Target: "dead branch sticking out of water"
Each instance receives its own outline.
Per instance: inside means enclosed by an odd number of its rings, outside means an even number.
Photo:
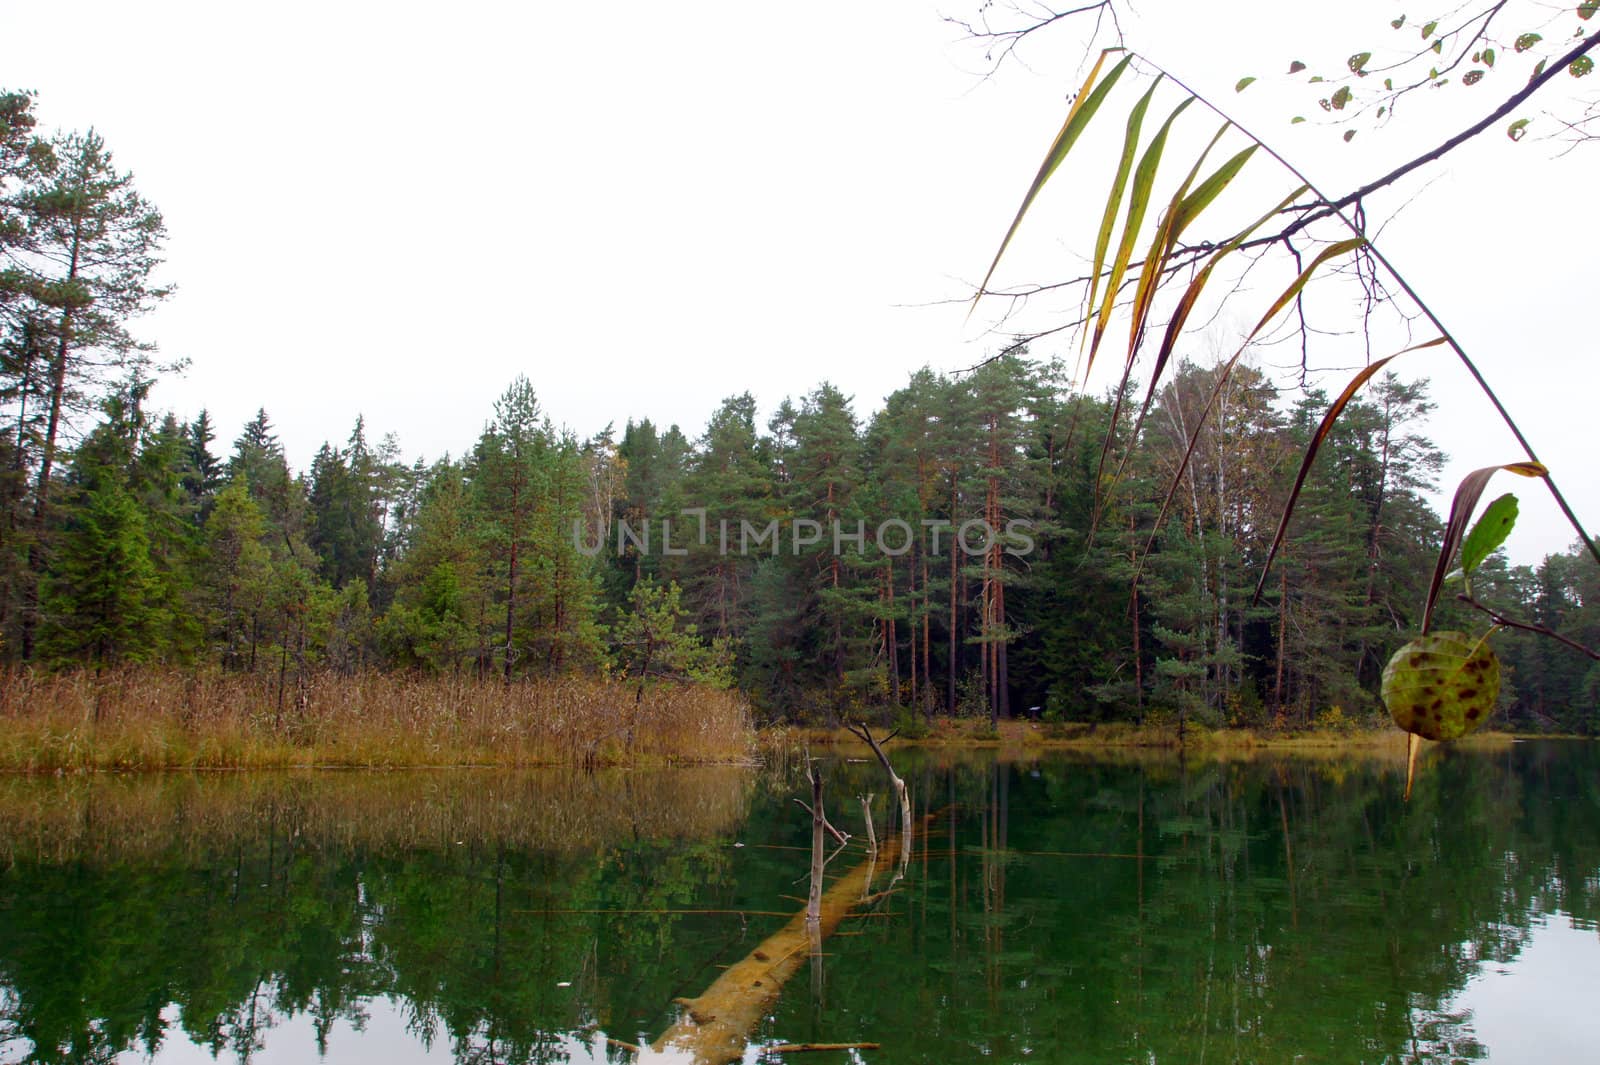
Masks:
[[[902,851],[908,855],[914,828],[908,823],[899,842],[888,840],[878,853],[849,870],[822,893],[819,866],[822,828],[813,818],[813,898],[806,907],[741,960],[728,967],[700,996],[676,1000],[683,1009],[682,1017],[649,1047],[640,1049],[639,1062],[692,1061],[699,1065],[725,1065],[742,1059],[751,1034],[772,1009],[785,983],[809,957],[814,959],[822,943],[865,898],[880,898],[869,893],[874,877],[901,864]],[[790,1049],[874,1048],[874,1044],[783,1044],[784,1050],[761,1048],[762,1053],[786,1052]],[[821,777],[814,767],[809,767],[814,810],[821,810]]]
[[[859,725],[847,722],[845,726],[849,731],[868,744],[883,767],[889,778],[893,789],[898,799],[901,813],[901,825],[908,831],[911,824],[911,806],[907,788],[904,781],[895,771],[877,739],[873,737],[869,727],[863,724]],[[898,729],[886,735],[883,742],[887,742],[898,734]]]

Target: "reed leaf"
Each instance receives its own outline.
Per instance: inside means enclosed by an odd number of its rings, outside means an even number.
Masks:
[[[1181,230],[1199,211],[1183,215],[1182,206],[1188,199],[1189,190],[1206,158],[1230,126],[1226,120],[1206,147],[1174,194],[1159,222],[1144,260],[1136,287],[1130,322],[1127,365],[1130,371],[1135,358],[1139,342],[1160,280],[1181,235]]]
[[[1150,102],[1164,75],[1158,77],[1145,94],[1130,111],[1122,152],[1097,237],[1089,289],[1083,312],[1084,322],[1088,322],[1096,305],[1099,285],[1116,220],[1123,201],[1137,148],[1144,118]],[[1087,345],[1089,333],[1086,328],[1081,337],[1080,349]]]
[[[1124,399],[1147,321],[1162,277],[1187,225],[1223,190],[1258,146],[1252,145],[1238,154],[1204,182],[1192,195],[1189,191],[1205,160],[1232,123],[1225,121],[1208,144],[1174,194],[1159,223],[1142,266],[1131,314],[1128,346],[1124,369],[1116,391],[1110,421],[1111,430],[1107,432],[1097,468],[1095,482],[1098,503],[1106,463],[1115,437],[1115,427],[1119,424]]]
[[[1181,102],[1168,117],[1141,157],[1135,172],[1124,228],[1107,282],[1101,305],[1097,313],[1084,374],[1085,382],[1091,371],[1095,356],[1110,319],[1116,296],[1130,263],[1136,238],[1148,208],[1154,183],[1169,132],[1175,121],[1196,98],[1190,96]]]
[[[1394,359],[1409,352],[1445,344],[1447,339],[1442,336],[1407,348],[1372,363],[1357,374],[1347,385],[1327,411],[1308,445],[1281,517],[1252,598],[1252,606],[1259,602],[1271,566],[1282,545],[1294,509],[1316,455],[1339,417],[1356,394],[1377,372]]]
[[[1209,415],[1238,360],[1256,337],[1304,288],[1316,271],[1326,262],[1365,245],[1365,238],[1356,237],[1335,243],[1325,248],[1275,300],[1253,329],[1249,332],[1237,350],[1223,366],[1187,442],[1183,457],[1169,485],[1134,575],[1136,582],[1144,560],[1152,547],[1191,459]]]
[[[1188,286],[1174,309],[1152,368],[1151,379],[1130,439],[1137,439],[1178,339],[1191,313],[1218,263],[1236,250],[1265,223],[1275,217],[1308,190],[1308,186],[1301,185],[1248,227],[1237,234],[1215,252]],[[1119,481],[1128,456],[1125,451],[1122,463],[1113,479],[1113,483]]]
[[[1064,160],[1077,140],[1131,61],[1132,55],[1126,55],[1103,80],[1096,84],[1096,79],[1107,55],[1117,49],[1105,49],[1099,56],[1082,88],[1075,97],[1065,121],[1046,155],[973,299],[973,308],[983,295],[1006,249],[1036,197]]]

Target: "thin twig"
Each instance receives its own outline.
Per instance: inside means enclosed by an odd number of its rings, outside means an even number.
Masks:
[[[1463,593],[1458,593],[1456,598],[1467,605],[1487,615],[1498,626],[1526,631],[1551,638],[1595,660],[1600,662],[1600,653],[1574,641],[1546,627],[1533,623],[1517,621],[1507,617],[1495,608],[1486,605]]]

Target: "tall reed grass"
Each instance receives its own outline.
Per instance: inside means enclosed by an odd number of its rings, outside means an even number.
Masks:
[[[647,689],[636,706],[636,687],[606,678],[576,675],[511,683],[373,673],[311,676],[280,691],[276,677],[132,668],[104,673],[11,671],[0,675],[0,769],[35,771],[114,769],[460,766],[667,764],[724,762],[748,759],[753,747],[750,709],[738,693],[693,686],[660,685]]]

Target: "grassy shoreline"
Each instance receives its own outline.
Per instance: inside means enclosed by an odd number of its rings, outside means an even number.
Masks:
[[[1406,735],[1394,726],[1329,729],[1283,730],[1239,728],[1211,729],[1189,728],[1181,741],[1175,726],[1157,725],[1060,723],[1047,724],[1024,721],[1002,721],[997,730],[981,719],[934,719],[930,733],[913,738],[896,737],[895,746],[992,749],[1008,752],[1045,750],[1094,751],[1134,750],[1200,753],[1299,752],[1343,752],[1405,747]],[[844,728],[794,728],[763,730],[760,744],[765,748],[803,746],[868,751],[867,746]],[[1515,733],[1487,730],[1454,742],[1461,747],[1501,747],[1526,737]],[[1584,738],[1541,736],[1535,738]]]
[[[749,763],[762,754],[778,758],[807,748],[865,754],[867,747],[845,730],[780,726],[755,729],[750,709],[738,693],[690,685],[658,685],[639,694],[635,684],[588,675],[504,682],[372,673],[312,676],[281,691],[276,678],[144,668],[104,674],[11,672],[0,678],[0,773],[56,773],[86,771],[522,768],[544,766],[651,766]],[[1164,752],[1229,757],[1271,752],[1319,755],[1404,751],[1404,735],[1392,727],[1308,730],[1188,729],[1181,743],[1172,725],[1001,722],[998,731],[981,719],[936,719],[925,736],[896,738],[895,747],[996,750],[1004,757],[1031,756],[1043,751],[1112,752],[1157,756]],[[1507,732],[1484,732],[1459,742],[1462,746],[1505,746],[1520,737]]]
[[[281,690],[275,677],[138,669],[105,674],[12,672],[0,679],[0,771],[44,773],[83,770],[490,767],[699,764],[749,760],[756,739],[747,703],[735,692],[688,685],[655,685],[639,694],[636,685],[602,677],[572,676],[512,682],[374,674],[310,676]]]

